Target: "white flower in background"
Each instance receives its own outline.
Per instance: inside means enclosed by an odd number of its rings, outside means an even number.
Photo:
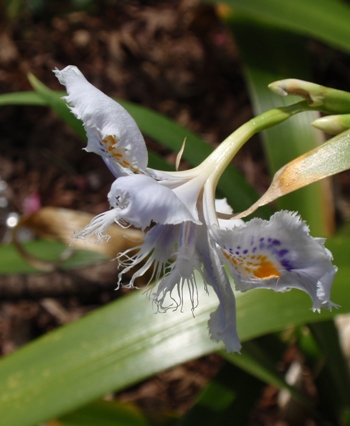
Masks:
[[[227,220],[232,211],[225,200],[215,200],[215,189],[218,180],[238,148],[229,141],[224,142],[199,166],[188,171],[174,172],[163,172],[147,168],[148,159],[146,147],[142,136],[134,120],[121,106],[90,84],[76,67],[69,66],[61,71],[55,71],[57,78],[66,88],[69,95],[65,98],[74,114],[83,121],[88,138],[87,150],[101,155],[116,179],[107,197],[112,209],[95,217],[86,228],[76,233],[75,238],[104,241],[110,238],[105,233],[107,227],[115,222],[124,227],[133,226],[144,231],[144,241],[140,246],[120,254],[117,258],[122,269],[119,275],[119,285],[134,286],[135,280],[149,270],[156,285],[152,290],[152,298],[160,311],[182,307],[184,286],[188,287],[193,311],[198,304],[196,280],[196,274],[200,274],[206,286],[212,286],[219,300],[219,307],[210,316],[209,331],[212,338],[217,341],[223,340],[228,352],[239,351],[241,346],[236,330],[235,298],[223,264],[227,264],[237,290],[246,291],[252,288],[267,288],[282,292],[292,288],[298,288],[308,293],[313,301],[313,310],[335,306],[330,300],[330,291],[336,270],[331,262],[332,256],[323,244],[323,239],[312,238],[306,225],[296,214],[284,211],[274,214],[270,220],[252,219],[246,223],[239,219]],[[122,283],[123,274],[139,266],[128,284]]]

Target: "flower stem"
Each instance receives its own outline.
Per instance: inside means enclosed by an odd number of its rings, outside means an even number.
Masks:
[[[224,171],[241,147],[255,134],[270,127],[274,126],[286,120],[292,116],[300,112],[309,111],[315,109],[308,105],[306,101],[302,101],[288,106],[272,109],[263,113],[258,116],[253,118],[239,128],[224,140],[216,149],[199,167],[207,168],[211,170],[209,179],[214,187],[216,187],[218,181]]]

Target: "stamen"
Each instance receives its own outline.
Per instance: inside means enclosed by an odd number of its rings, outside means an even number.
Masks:
[[[130,168],[133,172],[138,173],[139,169],[134,165],[130,163],[127,159],[127,152],[128,150],[124,148],[118,147],[119,141],[114,135],[106,135],[102,140],[103,145],[105,149],[105,153],[110,157],[115,159],[119,164],[125,168]]]

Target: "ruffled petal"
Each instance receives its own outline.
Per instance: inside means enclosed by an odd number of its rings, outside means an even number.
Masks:
[[[294,288],[307,292],[313,301],[313,310],[319,310],[323,307],[330,308],[337,306],[330,301],[330,291],[337,268],[331,264],[332,258],[331,254],[324,246],[324,240],[319,238],[312,238],[309,234],[309,229],[297,214],[285,211],[281,211],[272,216],[270,221],[255,218],[243,225],[229,230],[224,230],[217,228],[213,228],[212,235],[226,259],[235,282],[236,288],[241,291],[246,291],[253,288],[267,288],[282,292]]]
[[[228,220],[219,218],[218,220],[219,226],[221,229],[225,229],[227,230],[232,229],[236,227],[243,226],[245,225],[244,221],[241,219],[230,219]]]
[[[117,177],[135,172],[145,172],[148,161],[148,156],[146,146],[142,135],[135,121],[123,107],[100,91],[87,81],[78,68],[74,66],[68,66],[62,70],[55,70],[54,72],[60,83],[66,86],[68,94],[64,99],[68,102],[71,110],[77,118],[83,121],[88,139],[87,151],[96,153],[102,156],[112,173]]]
[[[131,175],[118,178],[112,185],[108,197],[111,207],[113,207],[116,213],[116,221],[121,221],[134,226],[138,228],[144,229],[153,223],[162,224],[176,224],[188,221],[199,223],[191,214],[187,208],[177,196],[168,188],[161,185],[150,177],[143,175]]]

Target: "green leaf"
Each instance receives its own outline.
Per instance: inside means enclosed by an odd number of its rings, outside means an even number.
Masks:
[[[305,397],[302,397],[297,391],[287,384],[282,376],[278,371],[268,353],[264,350],[262,346],[255,342],[246,342],[243,346],[242,355],[236,354],[228,354],[223,352],[222,355],[228,360],[261,380],[278,388],[288,390],[291,394],[302,402],[306,404]]]
[[[35,106],[46,106],[47,102],[40,96],[36,92],[30,91],[26,92],[20,92],[4,94],[0,94],[0,106],[12,105]]]
[[[294,35],[278,30],[273,30],[249,21],[242,21],[238,23],[234,22],[233,27],[243,60],[245,73],[254,108],[256,115],[275,106],[280,103],[280,98],[270,91],[267,86],[270,82],[293,76],[294,78],[309,79],[309,71],[308,60],[304,40]],[[265,150],[271,175],[290,161],[310,150],[315,148],[324,141],[324,136],[310,125],[317,116],[315,112],[304,112],[293,117],[279,125],[262,132]],[[331,198],[330,188],[324,180],[314,184],[283,197],[276,202],[280,209],[285,209],[299,212],[303,219],[307,221],[312,232],[319,235],[329,235],[333,230],[333,211],[329,202]],[[282,99],[283,104],[295,103],[296,97],[289,97]],[[250,37],[253,32],[259,40],[259,50],[256,49],[254,38]],[[284,55],[286,51],[291,51],[290,55]],[[299,52],[296,56],[292,52]],[[315,216],[315,210],[319,212]]]
[[[341,417],[349,410],[349,378],[347,366],[344,360],[344,356],[339,346],[338,334],[333,321],[326,321],[321,323],[301,327],[296,329],[297,345],[303,355],[304,363],[310,370],[315,384],[317,388],[318,402],[318,406],[324,419],[328,419],[333,424],[348,424],[341,421]]]
[[[265,24],[277,26],[286,30],[314,38],[350,53],[350,29],[349,25],[350,15],[350,9],[349,5],[342,1],[336,0],[295,0],[291,1],[271,0],[226,0],[226,3],[232,7],[233,13],[240,12]],[[257,35],[253,33],[249,35],[256,45],[256,51],[258,52],[260,48],[260,41]],[[219,0],[210,0],[213,2],[219,2]],[[274,49],[273,43],[270,50]]]
[[[0,275],[37,273],[39,271],[26,262],[22,256],[17,251],[15,247],[11,244],[0,245],[0,256],[1,260],[0,267]],[[64,244],[57,242],[41,240],[36,240],[24,244],[25,249],[34,256],[47,261],[55,261],[68,248]],[[106,261],[106,258],[102,255],[100,253],[88,250],[75,250],[72,256],[61,264],[60,268],[64,269],[79,268],[89,265]]]
[[[76,118],[70,111],[67,107],[66,102],[61,99],[63,95],[66,95],[66,93],[52,91],[52,90],[42,83],[33,75],[29,74],[28,78],[31,84],[36,92],[46,103],[49,106],[76,132],[81,138],[85,138],[85,131],[81,121],[76,119]]]
[[[262,392],[264,383],[232,364],[227,363],[220,371],[216,377],[205,387],[194,406],[185,416],[175,423],[178,426],[188,426],[199,425],[203,426],[222,425],[227,425],[232,424],[232,418],[235,426],[247,426],[251,411]]]
[[[125,404],[114,402],[99,401],[90,404],[80,409],[60,418],[56,421],[57,426],[137,426],[145,426],[149,425],[135,407],[129,404]]]
[[[334,413],[338,419],[339,425],[342,412],[350,410],[350,402],[349,398],[350,392],[350,381],[348,367],[341,349],[337,329],[333,321],[326,321],[319,324],[310,324],[309,327],[319,347],[320,351],[319,358],[315,360],[318,365],[323,364],[315,378],[321,405],[325,417]]]
[[[200,277],[198,281],[200,303],[193,318],[190,308],[185,306],[183,314],[179,311],[154,315],[152,307],[142,292],[135,292],[41,338],[0,361],[0,411],[2,415],[2,426],[29,426],[67,413],[110,392],[120,390],[165,369],[222,348],[208,338],[207,322],[210,314],[217,306],[217,301],[213,293],[208,297],[203,290]],[[286,294],[278,294],[271,291],[256,290],[237,294],[237,321],[240,338],[244,341],[294,325],[332,318],[335,314],[350,311],[350,293],[342,283],[346,282],[350,272],[347,253],[350,249],[350,238],[339,237],[329,241],[328,247],[332,250],[339,269],[332,297],[334,301],[343,304],[339,311],[325,311],[319,314],[310,311],[311,302],[303,292],[294,290]]]

